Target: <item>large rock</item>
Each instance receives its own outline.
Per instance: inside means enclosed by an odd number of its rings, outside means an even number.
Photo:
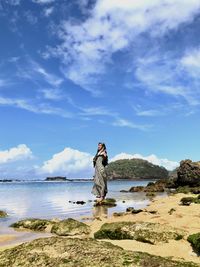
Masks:
[[[191,186],[200,186],[200,161],[196,162],[192,162],[191,160],[184,160],[180,162],[180,166],[177,170],[177,185],[180,186],[188,185]]]
[[[50,227],[51,230],[51,228],[55,223],[56,222],[44,219],[40,219],[30,218],[31,219],[27,219],[21,220],[17,222],[10,225],[10,227],[21,229],[27,229],[35,231],[44,231]]]
[[[168,242],[168,240],[172,239],[177,240],[183,238],[183,237],[186,233],[181,230],[157,223],[143,222],[116,222],[112,223],[107,223],[103,224],[99,231],[98,231],[93,235],[97,239],[131,239],[143,242],[152,244]]]
[[[49,238],[42,238],[26,243],[20,245],[10,249],[0,252],[0,267],[17,267],[21,266],[26,267],[79,267],[123,267],[125,266],[134,267],[138,266],[143,267],[198,267],[199,265],[191,262],[175,261],[167,258],[151,255],[147,253],[127,251],[108,242],[100,242],[93,239],[64,238],[58,237],[51,237]]]
[[[39,219],[28,219],[22,220],[12,224],[11,227],[17,228],[20,229],[28,229],[34,231],[42,231],[54,233],[57,235],[62,236],[79,235],[88,234],[90,231],[90,227],[87,225],[71,218],[70,218],[60,221],[51,220]]]
[[[200,231],[199,233],[193,234],[189,236],[188,236],[187,240],[191,243],[195,251],[198,251],[196,252],[200,253]]]
[[[167,181],[164,179],[162,180],[158,180],[155,182],[151,182],[146,186],[139,186],[131,187],[129,190],[129,192],[164,192],[165,190],[166,185]]]
[[[8,214],[4,211],[0,210],[0,218],[3,218],[8,216]]]
[[[90,227],[84,223],[78,221],[71,218],[65,220],[63,220],[53,225],[51,232],[56,234],[60,236],[69,236],[78,235],[89,234],[90,232]]]

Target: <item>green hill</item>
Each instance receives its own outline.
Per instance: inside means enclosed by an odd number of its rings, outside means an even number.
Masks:
[[[163,167],[158,166],[151,163],[145,160],[141,159],[122,159],[124,160],[119,160],[109,163],[106,168],[106,173],[109,180],[120,179],[164,179],[168,178],[168,171]]]

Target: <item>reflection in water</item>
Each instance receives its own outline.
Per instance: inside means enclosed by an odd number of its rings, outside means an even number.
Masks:
[[[93,217],[107,217],[108,215],[108,207],[106,206],[101,205],[99,206],[94,206],[92,211]]]

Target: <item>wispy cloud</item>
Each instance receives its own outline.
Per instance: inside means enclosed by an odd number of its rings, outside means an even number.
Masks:
[[[112,124],[113,126],[122,127],[126,127],[134,129],[136,129],[144,131],[148,130],[153,126],[149,125],[143,125],[137,124],[133,122],[126,119],[121,118],[117,118]]]
[[[197,93],[195,81],[190,80],[190,86],[186,81],[186,77],[187,73],[183,71],[183,67],[180,65],[181,59],[169,54],[163,56],[158,53],[156,55],[152,55],[148,57],[138,59],[137,67],[135,73],[136,77],[144,86],[146,88],[152,92],[157,93],[162,93],[170,95],[177,98],[181,98],[186,100],[190,105],[195,105],[199,104],[199,94]]]
[[[49,72],[37,62],[29,58],[26,64],[18,64],[18,74],[17,72],[18,77],[26,79],[34,80],[38,80],[42,79],[47,83],[51,85],[51,86],[58,87],[62,84],[63,80],[63,78],[56,76],[56,75]]]
[[[41,89],[39,92],[42,94],[43,98],[51,100],[62,100],[64,97],[61,91],[57,89],[47,88],[49,89]]]
[[[94,86],[97,84],[99,78],[107,69],[107,64],[112,62],[112,55],[116,53],[124,50],[132,44],[140,34],[147,32],[152,36],[161,36],[170,31],[178,28],[183,23],[191,22],[200,9],[200,4],[199,0],[187,1],[178,0],[174,1],[168,0],[164,2],[157,0],[151,1],[147,0],[141,1],[135,1],[129,0],[125,1],[103,0],[98,0],[91,11],[87,20],[81,21],[68,20],[62,23],[58,28],[58,35],[61,40],[61,44],[51,49],[51,53],[55,56],[59,57],[66,67],[64,69],[66,77],[95,95],[99,93]],[[163,92],[172,93],[169,87],[162,87]],[[176,12],[181,5],[181,12]],[[184,91],[184,89],[179,87],[179,91]]]
[[[0,105],[9,106],[17,108],[20,108],[34,113],[41,114],[57,115],[66,118],[70,118],[74,115],[70,112],[68,112],[62,109],[57,107],[53,107],[47,103],[32,103],[34,102],[29,100],[23,99],[14,99],[10,98],[0,97]]]
[[[45,17],[49,17],[53,12],[54,11],[54,7],[49,7],[44,9],[44,13]]]
[[[33,3],[41,4],[41,5],[45,4],[49,4],[54,2],[56,0],[32,0]]]

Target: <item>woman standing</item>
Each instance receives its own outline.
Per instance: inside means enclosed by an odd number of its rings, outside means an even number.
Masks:
[[[108,158],[105,144],[103,143],[98,143],[98,149],[96,154],[93,160],[94,168],[95,166],[94,184],[92,189],[92,193],[98,198],[99,198],[98,202],[102,202],[104,200],[107,193],[107,182],[105,170],[105,167],[108,163]]]

